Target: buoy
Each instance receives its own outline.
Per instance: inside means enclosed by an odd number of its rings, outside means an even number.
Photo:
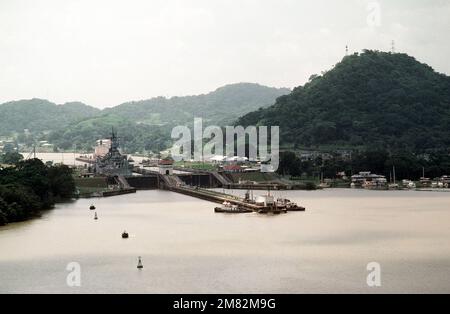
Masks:
[[[141,262],[141,258],[139,255],[138,259],[138,263],[137,267],[138,269],[142,269],[143,267],[142,260]]]
[[[97,212],[95,212],[95,214],[94,219],[97,220],[98,220]]]

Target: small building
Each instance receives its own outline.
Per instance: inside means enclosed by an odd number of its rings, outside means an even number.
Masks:
[[[233,173],[237,173],[244,172],[244,167],[243,169],[240,165],[234,164],[228,164],[230,165],[225,165],[223,166],[223,170],[226,172]]]
[[[299,153],[299,157],[301,160],[302,161],[311,161],[319,157],[320,155],[321,154],[317,151],[300,151]]]
[[[249,160],[248,159],[247,157],[237,156],[229,156],[231,157],[226,157],[226,162],[231,163],[245,163]]]
[[[214,156],[210,158],[209,158],[211,163],[216,164],[222,164],[226,161],[226,157],[224,156],[223,156],[218,155]]]
[[[432,180],[430,178],[422,177],[421,177],[419,182],[420,182],[421,187],[431,187],[432,185]]]
[[[261,168],[259,165],[259,167],[257,166],[252,167],[248,166],[241,166],[243,172],[249,173],[252,172],[260,172]]]
[[[374,187],[379,187],[386,186],[387,184],[387,180],[385,176],[381,175],[373,174],[370,172],[360,172],[359,174],[355,175],[352,176],[352,186],[359,187],[369,186]]]
[[[320,155],[323,161],[332,160],[334,158],[333,154],[329,153],[323,153]]]
[[[443,187],[448,188],[450,187],[450,176],[446,175],[445,175],[440,178],[440,183],[442,183]]]
[[[346,161],[350,161],[352,158],[352,151],[350,150],[337,150],[335,153],[341,158]]]
[[[174,160],[171,158],[170,157],[163,159],[159,160],[158,165],[158,170],[160,174],[165,175],[173,175],[173,170]]]

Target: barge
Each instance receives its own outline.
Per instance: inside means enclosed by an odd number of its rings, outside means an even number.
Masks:
[[[216,207],[214,211],[216,212],[214,213],[228,213],[232,214],[247,213],[252,213],[253,211],[254,210],[247,209],[237,205],[234,205],[229,202],[224,202],[221,207]]]

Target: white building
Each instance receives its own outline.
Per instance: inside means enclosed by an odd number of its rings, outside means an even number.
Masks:
[[[387,180],[385,176],[374,174],[370,172],[360,172],[359,174],[355,175],[352,176],[352,185],[355,186],[363,186],[367,185],[380,186],[384,186],[387,184]]]
[[[163,159],[158,162],[158,170],[160,174],[165,175],[173,175],[173,160],[169,159]]]

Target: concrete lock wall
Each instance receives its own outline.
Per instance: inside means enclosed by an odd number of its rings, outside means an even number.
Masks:
[[[158,180],[157,176],[131,176],[133,177],[128,177],[126,178],[130,186],[137,189],[141,190],[152,189],[157,189],[158,187]]]

